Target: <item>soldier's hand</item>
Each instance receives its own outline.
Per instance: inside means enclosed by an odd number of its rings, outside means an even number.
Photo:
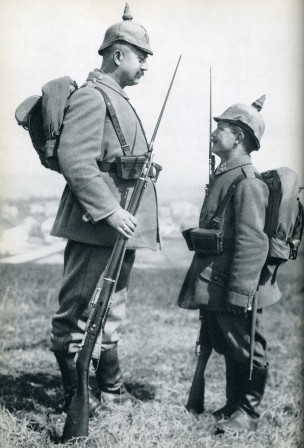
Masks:
[[[241,315],[246,313],[247,312],[247,308],[231,304],[227,302],[226,307],[228,312],[230,312],[237,315]]]
[[[106,222],[112,227],[123,235],[128,238],[131,238],[136,227],[137,223],[137,221],[135,217],[126,210],[121,208],[108,217],[106,218]]]

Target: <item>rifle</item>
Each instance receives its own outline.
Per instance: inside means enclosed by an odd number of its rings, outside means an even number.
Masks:
[[[212,347],[210,342],[206,331],[204,332],[206,329],[201,312],[200,313],[200,318],[201,324],[197,341],[196,346],[195,355],[198,357],[196,369],[193,379],[187,403],[185,408],[190,412],[196,414],[200,414],[204,412],[205,384],[204,374],[210,356],[212,352]]]
[[[212,129],[212,69],[210,66],[210,84],[209,91],[210,89],[209,108],[209,183],[210,183],[213,177],[215,169],[215,157],[212,153],[212,143],[211,139]]]
[[[204,375],[212,350],[211,344],[207,340],[207,334],[203,335],[204,327],[203,318],[200,311],[200,319],[201,323],[198,337],[196,343],[195,355],[197,356],[197,364],[191,387],[186,407],[188,411],[196,414],[200,414],[204,412],[205,384]],[[213,177],[215,169],[215,157],[212,153],[212,143],[211,139],[212,129],[212,69],[210,66],[209,79],[209,181],[205,188],[207,190],[210,183]]]
[[[101,276],[94,291],[91,302],[92,308],[90,315],[88,319],[84,336],[79,351],[76,356],[77,384],[77,389],[72,399],[67,415],[63,432],[62,441],[64,442],[77,437],[84,437],[88,436],[89,428],[89,412],[88,379],[90,363],[96,340],[104,328],[109,311],[112,303],[112,299],[120,272],[128,238],[119,233],[117,238],[105,271]],[[135,185],[127,210],[133,215],[135,215],[140,204],[147,182],[148,175],[152,164],[154,142],[180,61],[182,55],[180,55],[163,105],[147,151],[141,173]]]

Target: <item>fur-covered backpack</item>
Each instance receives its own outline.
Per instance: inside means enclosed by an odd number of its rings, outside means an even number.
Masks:
[[[63,127],[64,117],[69,107],[68,102],[69,97],[79,88],[76,83],[70,77],[66,76],[50,81],[42,87],[42,96],[32,96],[24,100],[18,107],[15,113],[16,120],[21,126],[29,132],[33,146],[36,151],[43,166],[57,172],[61,173],[57,155],[60,137]],[[146,159],[146,155],[133,156],[130,148],[126,141],[118,120],[115,110],[109,97],[103,89],[99,86],[95,85],[95,89],[101,94],[104,100],[106,108],[106,113],[111,121],[121,147],[123,156],[117,156],[115,160],[115,167],[117,176],[123,179],[137,179],[141,174],[144,163]],[[159,164],[153,163],[149,176],[153,177],[156,181],[162,168]]]
[[[18,106],[15,113],[15,117],[19,125],[28,130],[34,147],[43,166],[57,172],[61,173],[57,158],[57,152],[62,125],[65,113],[67,109],[67,102],[70,95],[78,88],[77,83],[67,76],[49,81],[42,88],[42,96],[35,95],[27,98]]]
[[[285,167],[276,169],[261,173],[262,178],[269,188],[269,200],[267,210],[265,226],[265,231],[269,238],[269,247],[267,261],[268,264],[276,265],[276,269],[272,281],[275,282],[276,272],[280,265],[290,259],[295,260],[297,257],[299,246],[302,238],[304,223],[304,209],[299,197],[299,187],[298,176],[292,169]]]

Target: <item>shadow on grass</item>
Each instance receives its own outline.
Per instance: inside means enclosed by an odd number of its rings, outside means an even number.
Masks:
[[[37,410],[37,405],[45,407],[55,411],[58,407],[58,402],[61,397],[60,386],[61,388],[61,381],[59,375],[52,375],[45,373],[26,373],[19,376],[0,375],[0,404],[2,405],[11,412],[15,412],[20,410],[27,411]]]
[[[45,433],[55,445],[61,442],[61,437],[58,433],[53,422],[64,419],[66,414],[62,414],[63,395],[60,375],[51,375],[47,373],[26,373],[18,376],[6,375],[0,374],[0,406],[4,406],[8,411],[22,418],[25,417],[27,421],[27,425],[28,429],[42,434]]]
[[[39,406],[45,407],[51,411],[58,412],[58,403],[62,400],[61,379],[59,375],[52,375],[45,373],[26,373],[19,376],[6,375],[0,374],[0,404],[11,412],[22,411],[28,412],[37,410]],[[142,402],[150,401],[154,399],[156,394],[156,386],[149,384],[145,384],[137,382],[129,382],[125,384],[129,392]]]
[[[25,415],[28,421],[27,426],[30,430],[41,433],[46,433],[52,443],[56,444],[60,443],[61,437],[53,423],[57,419],[62,420],[62,426],[66,414],[62,414],[62,410],[60,404],[63,398],[60,375],[53,375],[46,373],[27,373],[16,376],[0,374],[0,406],[4,407],[10,412],[14,414]],[[127,382],[126,387],[130,393],[143,402],[152,401],[155,397],[156,393],[156,389],[154,385],[140,383],[138,382]]]
[[[137,382],[126,382],[125,385],[128,391],[138,399],[143,402],[151,401],[154,400],[156,393],[156,388],[154,385],[141,383]]]

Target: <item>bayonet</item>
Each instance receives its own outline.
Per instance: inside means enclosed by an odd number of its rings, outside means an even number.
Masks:
[[[215,169],[215,157],[212,153],[212,141],[211,137],[212,133],[212,69],[210,66],[209,81],[209,183],[210,183],[213,177]]]

